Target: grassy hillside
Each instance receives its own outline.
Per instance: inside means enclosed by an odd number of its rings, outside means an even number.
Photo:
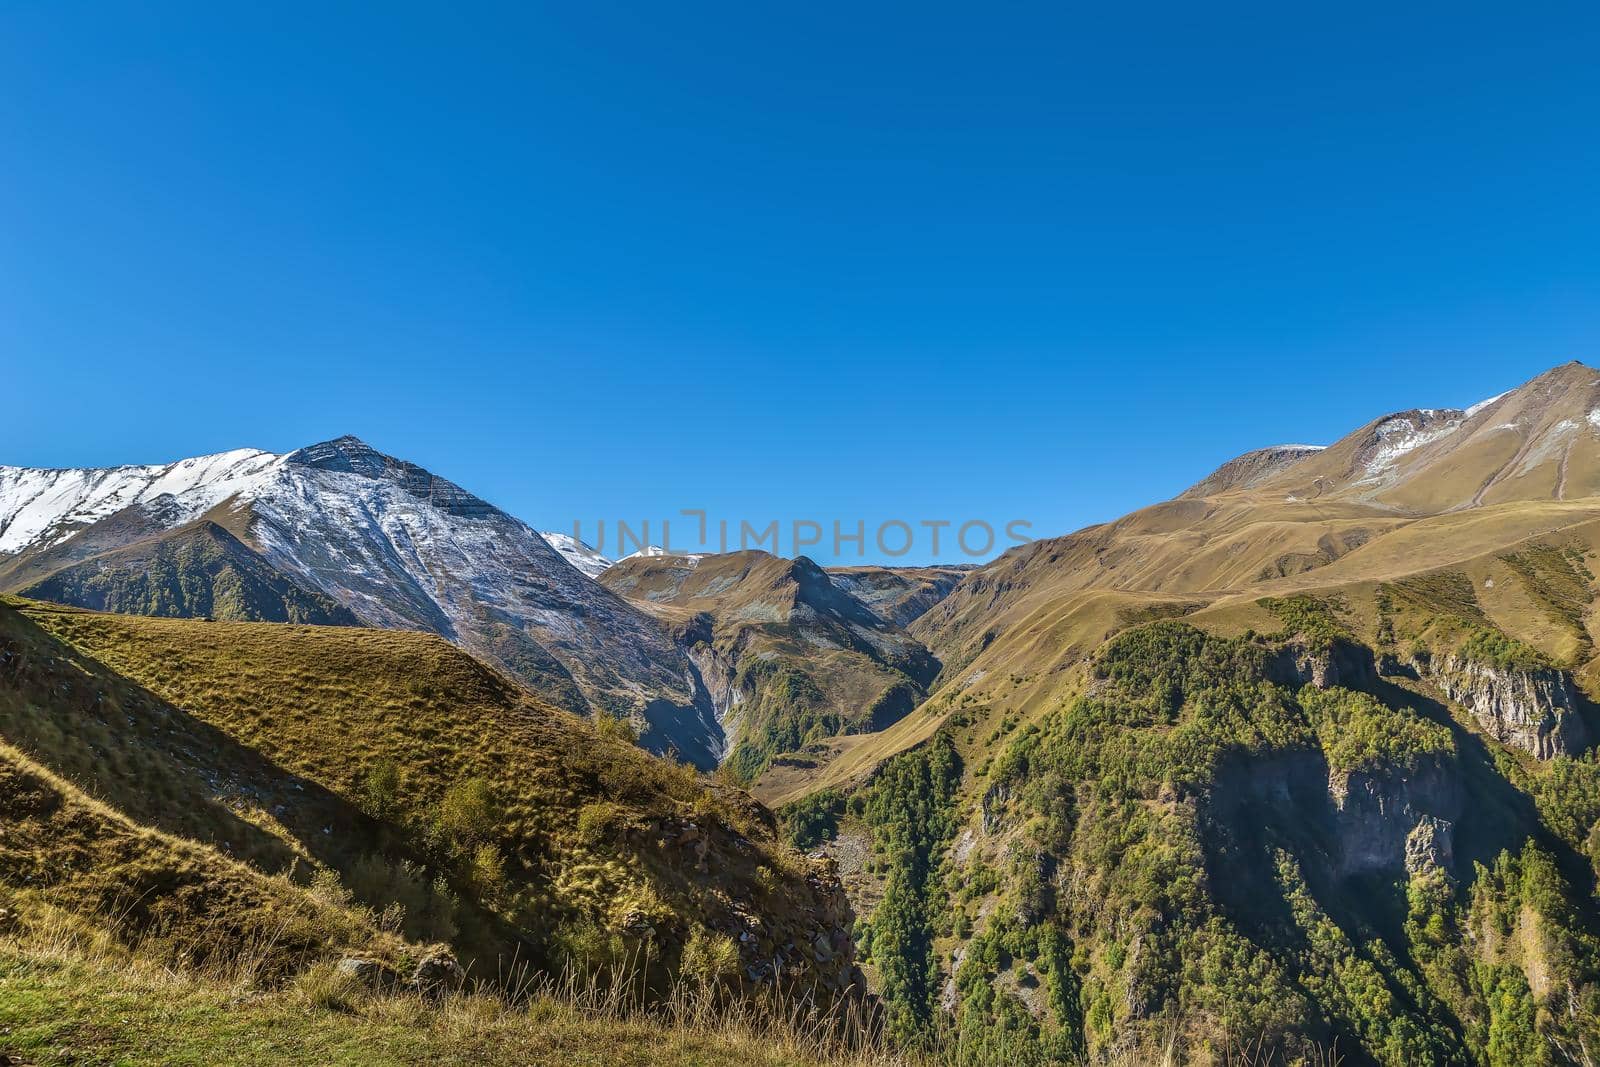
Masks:
[[[1253,1041],[1285,1062],[1316,1061],[1334,1047],[1347,1063],[1589,1063],[1600,1048],[1600,767],[1594,749],[1600,499],[1592,495],[1600,375],[1566,366],[1472,413],[1423,410],[1382,417],[1327,450],[1245,457],[1181,498],[1069,536],[1023,546],[970,575],[911,627],[944,663],[927,701],[887,730],[822,740],[777,760],[760,785],[798,839],[836,856],[859,906],[863,965],[879,982],[903,1037],[951,1048],[959,1062],[1229,1062],[1229,1048]]]
[[[543,704],[439,638],[395,631],[137,618],[14,601],[0,608],[0,732],[29,758],[85,788],[139,823],[238,857],[257,870],[309,885],[327,871],[334,889],[386,916],[411,939],[446,941],[490,970],[501,956],[559,967],[578,955],[597,963],[647,951],[663,979],[691,943],[732,945],[728,967],[743,982],[769,981],[778,960],[789,980],[816,980],[839,990],[852,981],[844,900],[822,870],[776,843],[766,813],[743,796],[636,749],[619,724],[593,725]]]
[[[165,965],[205,965],[210,955],[250,951],[258,978],[281,978],[317,960],[352,952],[402,968],[417,961],[423,950],[378,927],[369,914],[336,895],[318,895],[226,855],[225,851],[143,826],[93,798],[8,745],[0,744],[0,809],[6,813],[6,831],[0,838],[0,897],[5,903],[7,924],[48,909],[60,909],[92,921],[115,936],[145,943],[147,956]]]
[[[226,1065],[387,1065],[467,1062],[489,1066],[636,1065],[640,1067],[857,1067],[890,1062],[885,1056],[834,1049],[819,1035],[778,1015],[759,1014],[699,1000],[690,991],[663,1009],[647,1012],[600,997],[573,997],[558,990],[531,990],[514,1001],[483,995],[456,995],[437,1002],[413,995],[372,992],[325,969],[309,971],[281,989],[252,987],[231,976],[165,968],[138,954],[119,953],[95,942],[33,933],[0,938],[0,1056],[39,1067],[73,1064]]]

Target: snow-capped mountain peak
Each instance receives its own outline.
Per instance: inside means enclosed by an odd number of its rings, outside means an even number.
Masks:
[[[238,449],[164,464],[90,468],[41,469],[0,466],[0,556],[66,541],[88,526],[134,504],[147,503],[163,496],[172,496],[178,505],[174,514],[192,518],[256,483],[285,457],[256,449]]]
[[[415,464],[381,453],[356,437],[347,435],[336,439],[302,448],[283,457],[286,464],[354,475],[364,479],[393,483],[414,497],[455,515],[481,517],[497,511],[492,506],[454,483],[439,477]]]
[[[659,624],[590,578],[599,554],[572,564],[530,526],[415,464],[386,455],[354,437],[341,437],[281,455],[246,449],[157,466],[58,471],[0,467],[0,587],[23,594],[71,568],[93,567],[101,554],[164,538],[203,516],[220,524],[288,582],[340,605],[369,626],[430,631],[454,641],[569,709],[641,714],[652,723],[645,740],[708,765],[723,743],[713,712],[691,665]]]

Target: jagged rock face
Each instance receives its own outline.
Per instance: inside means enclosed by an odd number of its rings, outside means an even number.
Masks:
[[[759,961],[753,967],[763,978],[770,975],[773,981],[781,980],[784,956],[792,961],[797,954],[804,959],[826,988],[835,993],[859,992],[865,990],[865,981],[857,963],[852,932],[855,916],[832,859],[818,861],[806,879],[819,903],[817,912],[809,918],[814,932],[810,938],[800,937],[786,944],[770,958],[771,962]],[[752,967],[747,964],[747,978]]]
[[[1454,868],[1452,837],[1452,825],[1444,820],[1424,815],[1406,838],[1405,847],[1405,868],[1408,875],[1415,875],[1431,869],[1437,869],[1449,872]]]
[[[1294,463],[1324,450],[1321,446],[1298,444],[1286,444],[1259,449],[1247,452],[1229,461],[1183,493],[1180,498],[1201,498],[1233,490],[1250,488]]]
[[[1322,689],[1338,686],[1351,689],[1363,689],[1371,685],[1377,676],[1372,652],[1363,646],[1336,640],[1330,647],[1314,648],[1298,642],[1289,643],[1276,650],[1267,666],[1268,677],[1276,683],[1294,687],[1309,685]]]
[[[953,588],[975,568],[968,567],[930,567],[908,568],[873,567],[831,567],[826,570],[834,584],[853,596],[886,622],[906,628],[946,597]]]
[[[709,700],[724,739],[739,735],[742,720],[742,706],[751,695],[747,688],[738,684],[737,663],[720,653],[710,639],[708,630],[707,636],[696,639],[680,639],[680,646],[696,672],[701,687]],[[718,754],[719,759],[726,757],[726,744]]]
[[[1447,765],[1429,761],[1410,773],[1396,769],[1329,773],[1328,787],[1334,810],[1334,826],[1338,849],[1338,871],[1342,876],[1379,871],[1409,871],[1426,862],[1449,869],[1453,825],[1459,817],[1462,802],[1459,781]]]
[[[1577,755],[1588,743],[1587,732],[1578,713],[1574,688],[1568,673],[1553,669],[1523,670],[1502,669],[1455,655],[1431,658],[1417,666],[1452,701],[1470,712],[1488,734],[1498,741],[1544,760],[1560,755]]]
[[[1451,836],[1464,802],[1454,761],[1429,760],[1412,769],[1384,766],[1348,771],[1329,767],[1321,751],[1309,748],[1280,751],[1267,757],[1235,758],[1221,767],[1209,792],[1198,798],[1208,821],[1224,827],[1266,818],[1300,826],[1317,825],[1327,833],[1329,865],[1338,877],[1374,872],[1399,873],[1421,857],[1432,857],[1447,871],[1452,859]]]

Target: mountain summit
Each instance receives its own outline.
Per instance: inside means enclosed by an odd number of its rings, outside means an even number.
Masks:
[[[64,471],[0,467],[0,589],[92,606],[141,605],[154,614],[189,614],[188,604],[222,605],[225,617],[280,619],[289,607],[236,607],[236,600],[211,588],[222,575],[250,574],[256,587],[278,591],[269,599],[294,606],[290,619],[321,605],[312,621],[358,621],[371,626],[439,633],[571,710],[638,716],[645,721],[644,741],[709,766],[723,743],[709,699],[698,684],[692,666],[651,618],[577,571],[531,527],[427,469],[381,452],[349,435],[281,455],[246,449],[162,465]],[[226,544],[228,567],[199,564],[200,555],[217,560],[222,543],[214,533],[198,556],[188,525],[203,518],[237,542]],[[163,572],[146,569],[118,586],[118,560],[170,560]]]

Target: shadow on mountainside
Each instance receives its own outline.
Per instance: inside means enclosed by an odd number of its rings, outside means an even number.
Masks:
[[[69,645],[10,607],[0,604],[0,736],[43,766],[139,824],[209,846],[264,873],[305,883],[312,872],[299,850],[321,864],[340,872],[361,903],[379,910],[400,898],[367,879],[350,880],[352,866],[375,857],[392,867],[421,858],[405,847],[406,830],[368,815],[337,794],[289,770]],[[511,946],[522,940],[510,927],[472,904],[465,904],[487,948]],[[278,822],[293,843],[239,813],[254,810]]]

